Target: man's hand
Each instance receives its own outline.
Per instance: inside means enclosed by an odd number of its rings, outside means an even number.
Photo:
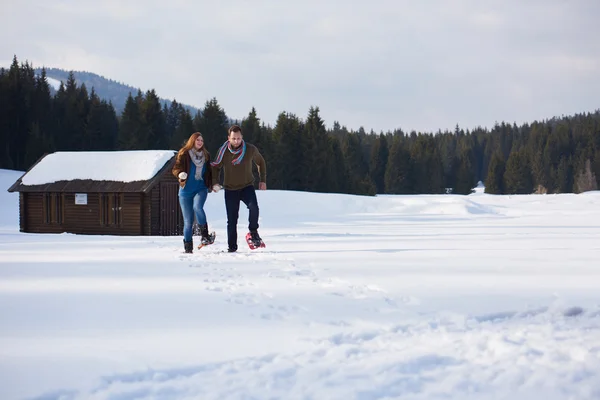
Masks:
[[[214,193],[218,193],[222,188],[223,187],[219,184],[214,184],[216,185],[213,185],[212,189]]]
[[[259,190],[267,190],[267,187],[265,182],[260,182],[259,185]]]

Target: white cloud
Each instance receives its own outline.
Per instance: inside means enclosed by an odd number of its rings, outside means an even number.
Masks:
[[[0,35],[17,39],[0,43],[0,59],[11,59],[13,54],[39,65],[90,71],[145,89],[155,88],[159,95],[198,106],[215,96],[231,117],[244,117],[254,105],[263,121],[273,124],[279,112],[288,111],[304,117],[311,105],[318,105],[328,126],[336,120],[350,128],[422,130],[452,129],[456,123],[464,127],[489,126],[500,120],[521,122],[558,115],[591,110],[597,107],[599,38],[600,30],[594,16],[600,15],[600,3],[593,1],[519,1],[433,0],[418,2],[406,0],[373,0],[368,2],[329,0],[290,3],[272,0],[170,1],[95,2],[70,0],[57,3],[28,0],[10,4],[0,18]]]
[[[104,18],[114,19],[120,21],[124,21],[138,17],[143,16],[146,8],[132,2],[124,2],[117,0],[104,0],[100,2],[72,1],[66,1],[50,2],[46,4],[49,13],[58,15],[74,17],[90,17],[99,19]]]

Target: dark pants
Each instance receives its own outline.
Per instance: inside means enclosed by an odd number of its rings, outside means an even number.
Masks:
[[[254,231],[258,230],[259,209],[256,194],[254,187],[251,185],[239,190],[229,190],[225,189],[225,198],[227,217],[228,246],[231,249],[237,250],[237,225],[239,214],[240,201],[242,201],[247,207],[249,211],[249,223],[248,227],[250,231]]]

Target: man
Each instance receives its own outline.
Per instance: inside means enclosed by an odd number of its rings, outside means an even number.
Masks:
[[[260,177],[259,190],[266,190],[266,164],[264,159],[257,148],[253,145],[244,141],[241,129],[238,125],[232,125],[228,131],[228,139],[220,148],[212,165],[214,181],[219,182],[221,168],[224,170],[224,176],[223,187],[225,191],[225,201],[227,217],[228,252],[237,252],[237,225],[239,214],[240,201],[244,202],[249,211],[249,222],[248,226],[253,244],[258,247],[263,243],[258,233],[259,208],[254,187],[253,162],[257,165]],[[214,184],[213,191],[218,192],[220,185]]]

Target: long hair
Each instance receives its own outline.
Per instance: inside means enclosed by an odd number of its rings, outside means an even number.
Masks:
[[[179,154],[183,154],[187,152],[195,147],[195,142],[198,137],[202,137],[203,138],[202,134],[199,132],[194,132],[189,138],[182,148],[179,150]],[[204,154],[205,160],[207,163],[210,157],[210,154],[206,148],[205,143],[204,143],[201,149],[201,150]]]

